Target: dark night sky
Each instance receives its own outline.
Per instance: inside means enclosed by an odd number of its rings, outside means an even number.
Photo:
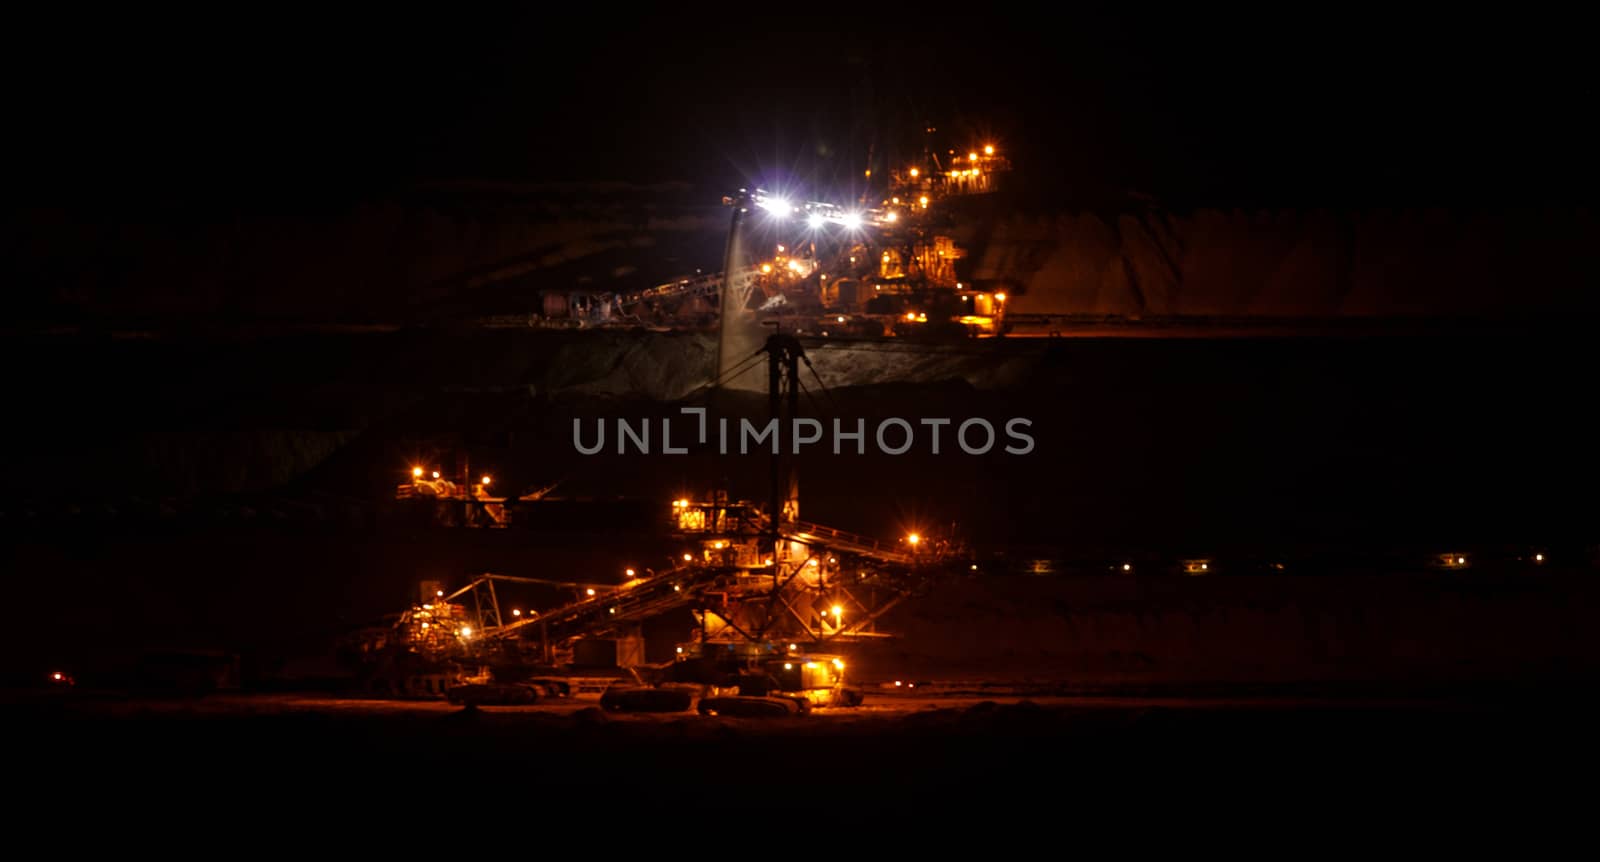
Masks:
[[[439,12],[298,15],[280,10],[207,18],[188,13],[37,17],[13,22],[6,57],[8,183],[13,201],[72,200],[94,209],[164,199],[213,202],[224,208],[330,206],[425,179],[686,181],[718,187],[789,173],[820,180],[853,175],[869,127],[887,134],[913,133],[921,118],[997,137],[1041,187],[1086,198],[1134,189],[1177,202],[1370,205],[1589,202],[1596,187],[1587,120],[1591,79],[1571,21],[1468,20],[1468,13],[1402,19],[1390,9],[1342,7],[1321,11],[1111,15],[1068,10],[1059,24],[1013,18],[1007,31],[986,28],[987,9],[970,21],[928,14],[851,31],[799,31],[760,21],[722,21],[720,30],[687,29],[703,17],[678,7],[656,19],[616,13],[581,19],[535,13],[471,19]]]

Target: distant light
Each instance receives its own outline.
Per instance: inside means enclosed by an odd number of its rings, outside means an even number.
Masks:
[[[898,680],[897,680],[893,683],[897,687],[901,687],[902,685],[902,681]]]
[[[522,612],[518,609],[513,609],[511,614],[515,617],[520,617]]]
[[[929,199],[927,196],[920,196],[919,201],[920,205],[924,208],[928,207]]]
[[[442,590],[436,590],[436,596],[441,598],[444,594]]]
[[[862,218],[859,212],[849,212],[842,217],[841,222],[847,229],[855,230],[860,228],[862,224]]]
[[[440,475],[439,471],[432,471],[431,476],[434,480],[440,478]]]
[[[492,480],[490,476],[486,475],[481,478],[481,484],[485,486],[490,485]]]
[[[425,622],[424,622],[420,625],[421,629],[426,630],[429,628],[429,623]]]
[[[803,272],[804,266],[801,261],[797,259],[791,259],[788,264],[790,269],[795,272],[798,273]]]
[[[793,643],[789,643],[788,648],[791,652],[792,651],[797,649],[797,645]]]
[[[969,568],[973,571],[977,571],[979,567],[978,566],[977,564],[972,564]]]
[[[908,312],[906,315],[906,319],[909,321],[915,321],[916,317],[915,312]]]
[[[758,205],[769,212],[775,217],[780,218],[784,218],[791,214],[793,210],[793,206],[786,199],[780,198],[772,198],[759,201]]]
[[[840,323],[844,323],[845,321],[845,317],[843,316],[838,316],[837,318],[837,322]]]
[[[1534,558],[1536,562],[1543,562],[1545,556],[1541,553],[1537,553],[1539,554],[1535,554]]]
[[[682,654],[684,650],[683,649],[682,647],[678,647],[677,646],[676,651],[678,654]]]
[[[464,638],[469,638],[472,636],[473,632],[472,628],[464,626],[459,632],[460,636]]]
[[[412,474],[414,478],[421,478],[424,472],[421,467],[414,467],[412,470]]]
[[[911,168],[909,172],[910,176],[914,178],[918,177],[920,173],[917,168]]]
[[[766,558],[763,564],[769,566],[773,564],[773,558]]]
[[[995,151],[995,147],[992,145],[986,145],[984,148],[985,155],[993,155]]]
[[[1122,567],[1123,572],[1128,572],[1132,570],[1131,564],[1125,563]]]
[[[435,607],[431,604],[425,604],[421,607],[425,610],[430,611]]]
[[[675,592],[677,592],[681,591],[681,586],[675,584],[673,588]]]
[[[973,161],[977,160],[978,156],[976,152],[970,152],[968,155],[968,159]]]
[[[65,676],[60,672],[54,672],[52,675],[52,679],[57,681],[61,681]]]
[[[837,559],[833,557],[829,557],[827,561],[831,564],[837,563]]]
[[[780,244],[776,246],[776,250],[778,253],[782,253],[786,250],[784,245]]]
[[[900,201],[898,197],[894,197],[891,199],[891,203],[898,205]]]
[[[616,610],[615,606],[608,609],[608,613],[613,614],[615,614]]]
[[[586,595],[591,597],[595,595],[595,590],[592,588],[586,588]]]
[[[893,211],[889,211],[885,216],[885,221],[890,223],[897,222],[897,213]]]
[[[840,605],[836,605],[832,607],[832,611],[835,618],[840,618],[842,614],[842,609]]]
[[[1201,563],[1200,567],[1202,571],[1203,570],[1208,570],[1208,564],[1206,563]]]
[[[683,559],[686,563],[693,560],[692,554],[686,553],[683,555]]]
[[[806,224],[810,229],[817,230],[822,228],[825,223],[824,217],[819,213],[812,213],[807,218]]]
[[[763,263],[761,266],[761,272],[764,274],[771,274],[773,267],[768,263]]]
[[[998,292],[994,295],[997,302],[1005,302],[1008,296],[1003,292]]]
[[[784,670],[793,670],[793,664],[791,663],[784,663]]]
[[[841,659],[835,658],[832,662],[836,669],[843,670],[845,666]]]
[[[634,568],[627,568],[625,571],[626,576],[630,578],[634,577],[636,573]]]
[[[920,535],[916,533],[912,533],[907,536],[908,543],[914,546],[920,544]]]
[[[1465,557],[1458,557],[1456,561],[1458,565],[1465,564],[1466,560]]]

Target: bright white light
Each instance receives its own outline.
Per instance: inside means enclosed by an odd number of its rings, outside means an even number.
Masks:
[[[814,230],[821,229],[826,221],[820,213],[811,213],[807,218],[807,226]]]
[[[586,588],[586,595],[591,597],[595,595],[595,590],[592,588]]]
[[[842,316],[838,316],[837,318],[837,322],[840,323],[844,323],[846,318]]]
[[[887,222],[892,223],[897,221],[897,212],[891,211],[885,215],[884,220]]]
[[[862,219],[860,214],[855,212],[845,213],[841,220],[841,224],[848,229],[855,230],[860,228],[862,224]]]
[[[781,198],[774,198],[761,200],[758,205],[770,212],[774,217],[781,218],[785,218],[793,212],[793,207],[788,200]]]
[[[466,638],[471,638],[473,631],[470,627],[463,627],[459,633],[461,637]]]

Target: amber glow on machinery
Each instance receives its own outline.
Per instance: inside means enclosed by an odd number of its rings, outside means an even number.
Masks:
[[[832,663],[836,669],[840,670],[844,670],[845,666],[842,660],[837,658],[832,659]]]

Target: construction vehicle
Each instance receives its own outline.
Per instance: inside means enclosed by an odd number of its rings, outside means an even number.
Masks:
[[[875,627],[883,615],[945,572],[966,571],[958,544],[929,541],[915,532],[892,542],[799,520],[798,478],[785,440],[799,411],[800,370],[805,350],[794,337],[775,333],[766,342],[772,416],[777,421],[768,500],[763,504],[714,493],[703,499],[673,499],[668,529],[685,546],[677,565],[664,571],[629,572],[623,583],[586,583],[485,573],[447,594],[440,585],[424,585],[421,600],[386,627],[372,630],[356,643],[373,693],[455,698],[464,703],[527,703],[558,690],[567,696],[598,693],[614,708],[648,704],[653,708],[683,701],[679,696],[623,693],[650,689],[688,691],[710,711],[760,707],[751,698],[785,710],[859,705],[863,694],[845,683],[846,657],[834,648],[885,638]],[[694,639],[678,646],[674,660],[658,667],[645,664],[642,622],[685,609],[697,624]],[[530,585],[565,591],[571,599],[542,609],[503,614],[497,586]],[[613,642],[618,673],[573,674],[574,656],[586,643]]]

